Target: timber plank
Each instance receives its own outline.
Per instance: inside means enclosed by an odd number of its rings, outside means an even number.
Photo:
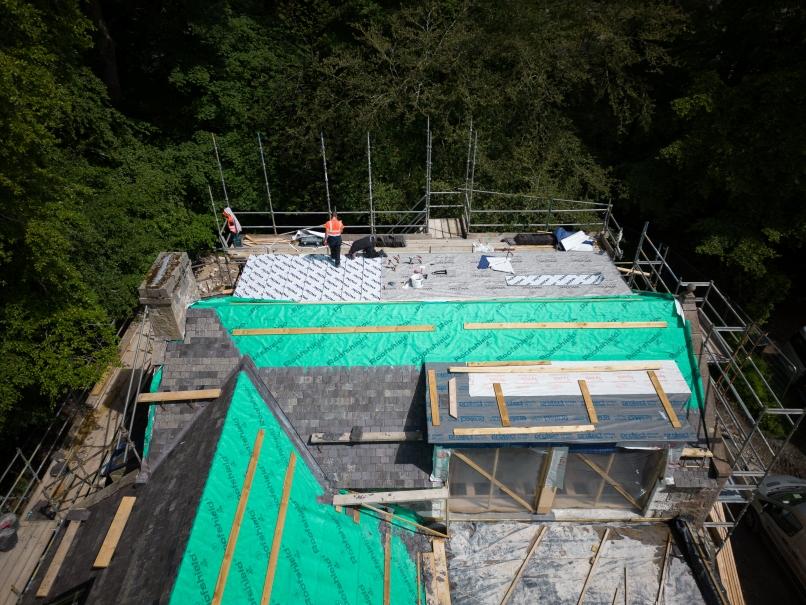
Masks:
[[[541,434],[545,433],[549,434],[579,432],[590,432],[595,430],[595,426],[590,424],[585,425],[536,426],[526,427],[515,426],[503,427],[453,428],[454,435],[468,435],[472,436],[489,435],[535,434]]]
[[[531,545],[528,550],[526,555],[502,600],[500,605],[506,605],[511,598],[529,561],[541,542],[549,526],[543,525],[536,533]]]
[[[449,406],[449,415],[454,418],[458,418],[457,386],[456,378],[450,378],[448,382]]]
[[[401,432],[362,432],[359,438],[355,438],[352,433],[312,433],[309,441],[313,444],[357,443],[380,443],[389,442],[391,443],[413,441],[423,441],[423,436],[421,431],[405,431]]]
[[[589,584],[599,559],[604,549],[605,543],[609,535],[610,528],[606,528],[602,537],[595,555],[592,561],[582,588],[582,590],[577,602],[577,605],[582,605]]]
[[[666,413],[671,423],[674,428],[681,428],[682,426],[657,376],[654,371],[648,369],[647,373]]]
[[[234,329],[231,335],[238,336],[267,335],[290,335],[313,334],[345,334],[368,333],[392,333],[415,332],[431,332],[435,331],[435,325],[407,325],[399,326],[343,326],[319,327],[273,328]]]
[[[508,366],[492,367],[452,366],[447,370],[452,373],[566,373],[575,372],[579,373],[590,372],[620,372],[637,371],[660,370],[662,365],[655,363],[626,363],[624,364],[598,364],[567,366],[558,365],[538,366]]]
[[[432,542],[437,602],[441,605],[450,605],[451,603],[447,563],[444,540],[435,538]]]
[[[578,382],[582,395],[589,419],[589,422],[594,425],[598,423],[598,417],[593,403],[590,394],[586,381],[581,378]]]
[[[392,528],[390,524],[387,529],[384,541],[384,574],[383,601],[384,605],[390,605],[390,591],[391,587],[390,583],[391,577],[391,544]]]
[[[130,496],[124,496],[121,501],[95,560],[93,564],[93,568],[104,568],[108,566],[115,551],[136,500],[136,497]]]
[[[509,417],[506,402],[502,390],[501,383],[493,383],[493,387],[500,417],[501,417],[501,423],[503,427],[509,427],[511,423]]]
[[[626,329],[649,328],[666,328],[668,324],[664,321],[647,321],[643,322],[501,322],[479,323],[464,323],[464,330],[496,330],[519,329]]]
[[[577,456],[603,479],[621,495],[638,509],[641,509],[641,505],[630,493],[625,490],[621,484],[614,479],[603,469],[583,454],[579,453]]]
[[[241,524],[244,514],[264,437],[264,430],[260,428],[255,439],[251,456],[240,494],[235,516],[233,520],[224,555],[219,570],[212,601],[212,605],[221,605],[229,571],[234,553]]]
[[[534,366],[538,365],[540,366],[549,365],[553,362],[546,360],[537,360],[533,361],[491,361],[467,362],[467,367],[489,367],[512,366]]]
[[[428,370],[427,377],[428,375],[428,382],[430,405],[433,426],[440,426],[440,421],[439,404],[436,380],[436,374],[435,370]]]
[[[170,402],[189,401],[203,399],[217,399],[221,394],[221,389],[203,389],[201,390],[194,390],[150,393],[143,393],[138,396],[137,403],[155,403]]]
[[[441,488],[376,492],[368,492],[362,493],[354,492],[346,494],[334,494],[333,499],[333,505],[346,506],[356,505],[364,503],[379,504],[407,502],[427,501],[447,498],[450,492],[446,486]]]
[[[480,466],[467,456],[458,451],[454,450],[452,455],[462,461],[491,482],[521,505],[529,512],[534,512],[530,504],[507,486]]]
[[[266,575],[261,600],[261,605],[266,605],[270,602],[276,568],[279,555],[282,538],[296,463],[296,454],[292,451],[290,455],[284,478],[282,494],[276,522]]]
[[[53,558],[36,593],[36,597],[47,597],[57,577],[62,564],[66,557],[81,523],[80,521],[70,521]]]

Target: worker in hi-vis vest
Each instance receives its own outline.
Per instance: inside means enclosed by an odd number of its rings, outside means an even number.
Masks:
[[[340,252],[342,241],[342,234],[344,227],[343,223],[339,219],[337,213],[334,211],[331,216],[331,219],[324,224],[326,237],[325,242],[329,246],[332,259],[336,267],[340,267]]]

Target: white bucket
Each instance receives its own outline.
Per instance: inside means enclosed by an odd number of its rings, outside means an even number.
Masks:
[[[411,276],[410,281],[412,288],[423,288],[423,277],[420,273],[416,273]]]

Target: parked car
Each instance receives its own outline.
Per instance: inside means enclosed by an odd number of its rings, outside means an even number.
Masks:
[[[753,528],[763,533],[781,560],[791,571],[803,592],[806,593],[806,480],[791,476],[781,475],[769,475],[759,486],[759,494],[748,511],[749,521]]]

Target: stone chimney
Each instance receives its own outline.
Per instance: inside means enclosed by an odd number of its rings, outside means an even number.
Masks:
[[[138,289],[140,303],[149,307],[150,321],[156,337],[168,340],[179,340],[184,338],[186,313],[187,307],[199,298],[197,284],[191,268],[191,262],[186,252],[162,252],[155,260]]]

